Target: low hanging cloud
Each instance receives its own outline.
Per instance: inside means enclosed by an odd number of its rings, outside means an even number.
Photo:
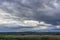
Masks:
[[[59,11],[60,10],[60,1],[59,0],[0,0],[0,26],[5,25],[3,27],[5,26],[5,28],[8,28],[8,29],[14,29],[15,31],[17,31],[16,29],[20,30],[21,29],[22,32],[23,30],[29,31],[29,30],[32,31],[32,30],[47,30],[50,29],[50,30],[54,28],[58,28],[60,24],[60,11]],[[21,28],[23,28],[22,30]],[[26,29],[24,29],[25,27]],[[18,28],[19,28],[19,29]]]
[[[42,0],[12,0],[14,1],[10,0],[11,1],[7,0],[9,1],[6,0],[2,2],[1,5],[1,9],[8,13],[12,15],[20,18],[21,19],[34,20],[41,21],[45,21],[46,23],[55,24],[53,25],[60,24],[60,20],[59,22],[60,18],[59,19],[60,16],[60,10],[59,12],[60,6],[60,2],[59,4],[60,1],[58,0],[44,0],[46,1]],[[19,19],[18,18],[18,20],[19,20]]]

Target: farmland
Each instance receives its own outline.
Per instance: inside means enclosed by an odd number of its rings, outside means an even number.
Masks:
[[[0,35],[0,40],[60,40],[60,35]]]

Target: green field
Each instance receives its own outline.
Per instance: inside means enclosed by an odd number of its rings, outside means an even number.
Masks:
[[[60,40],[60,35],[0,35],[0,40]]]

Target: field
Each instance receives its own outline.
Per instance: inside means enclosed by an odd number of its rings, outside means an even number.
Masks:
[[[0,35],[0,40],[60,40],[60,35]]]

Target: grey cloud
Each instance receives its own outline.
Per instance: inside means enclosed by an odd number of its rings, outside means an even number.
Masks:
[[[59,16],[60,17],[60,11],[58,11],[60,9],[60,7],[55,7],[53,4],[55,0],[25,0],[25,1],[24,0],[14,0],[12,1],[12,0],[5,0],[5,1],[0,0],[2,1],[1,6],[0,8],[8,13],[10,13],[12,16],[20,17],[20,19],[28,19],[28,20],[30,19],[31,20],[45,21],[46,23],[57,24],[57,23],[59,24],[58,22],[60,22],[59,20],[60,20]],[[59,0],[56,1],[58,3],[58,6],[60,1]],[[5,2],[6,4],[4,4]],[[24,2],[23,1],[24,1]],[[59,1],[59,2],[58,2]]]

